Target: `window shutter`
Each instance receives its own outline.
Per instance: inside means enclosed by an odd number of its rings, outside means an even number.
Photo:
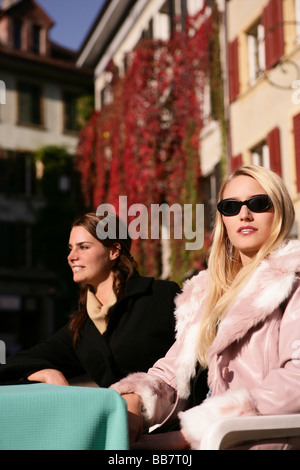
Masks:
[[[293,118],[294,130],[294,139],[295,149],[296,169],[296,176],[297,192],[300,193],[300,114],[298,114]]]
[[[268,134],[267,139],[267,144],[269,148],[270,160],[270,166],[271,170],[275,171],[278,175],[282,176],[281,166],[281,162],[280,141],[280,132],[278,127],[276,127]]]
[[[230,102],[233,102],[237,97],[239,93],[239,73],[238,50],[238,38],[237,38],[230,43],[229,42],[228,49],[228,55],[229,77],[229,94]]]
[[[243,164],[242,158],[242,154],[239,154],[239,155],[231,157],[231,172],[233,172]]]
[[[265,8],[263,12],[262,21],[265,31],[265,42],[266,64],[266,69],[272,68],[280,59],[284,53],[284,38],[282,0],[270,0],[268,4]]]

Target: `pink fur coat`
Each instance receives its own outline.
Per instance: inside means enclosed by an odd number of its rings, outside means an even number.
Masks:
[[[207,424],[221,417],[228,416],[232,417],[246,415],[300,413],[300,241],[292,240],[275,251],[263,261],[250,280],[240,293],[221,324],[216,337],[209,350],[208,383],[212,394],[201,405],[185,410],[190,390],[190,380],[194,376],[197,363],[196,352],[197,340],[209,277],[208,272],[204,270],[191,279],[185,282],[182,293],[177,296],[175,313],[177,322],[177,334],[176,341],[165,357],[161,359],[146,373],[133,373],[111,387],[122,394],[134,392],[142,397],[145,427],[164,422],[179,414],[182,431],[193,449],[198,449]]]

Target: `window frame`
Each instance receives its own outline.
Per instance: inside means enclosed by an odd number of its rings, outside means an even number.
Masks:
[[[44,123],[43,110],[43,87],[41,83],[21,79],[17,81],[17,107],[18,105],[17,114],[17,121],[18,125],[35,127],[39,128],[43,127]],[[35,116],[36,113],[37,119]]]
[[[265,36],[264,26],[261,21],[261,17],[246,33],[247,37],[248,55],[249,77],[249,83],[252,87],[262,75],[263,76],[266,69],[266,65]]]

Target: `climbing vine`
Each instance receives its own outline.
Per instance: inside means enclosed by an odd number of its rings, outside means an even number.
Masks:
[[[110,102],[105,104],[100,111],[95,111],[88,123],[81,131],[76,159],[77,167],[81,175],[82,190],[86,207],[94,210],[102,203],[113,204],[118,212],[119,196],[127,196],[128,207],[134,204],[141,204],[147,208],[150,215],[151,204],[190,204],[194,205],[199,203],[198,187],[200,175],[200,133],[203,126],[203,99],[205,82],[209,76],[212,58],[211,47],[214,33],[214,15],[208,15],[205,6],[197,15],[187,18],[185,31],[175,31],[170,40],[166,41],[143,39],[127,57],[127,68],[124,77],[119,77],[115,72],[115,65],[111,63],[107,71],[110,79],[107,85],[111,97]],[[150,228],[149,238],[140,238],[134,242],[134,254],[143,272],[149,275],[158,276],[161,272],[161,241],[150,239]],[[184,246],[185,240],[174,239],[171,232],[171,271],[169,275],[174,279],[180,280],[188,269],[199,257],[199,253],[185,250]]]

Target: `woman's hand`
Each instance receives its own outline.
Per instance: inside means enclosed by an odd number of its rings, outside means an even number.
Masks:
[[[32,374],[27,377],[29,381],[32,381],[44,383],[56,385],[63,385],[68,386],[69,384],[65,377],[60,371],[53,369],[43,369]]]
[[[143,434],[143,418],[141,410],[142,401],[139,395],[133,393],[122,395],[127,403],[130,449],[135,450],[183,450],[190,449],[189,445],[181,431],[175,431],[158,434]]]
[[[143,418],[141,410],[141,397],[133,393],[122,395],[126,402],[127,402],[128,420],[129,437],[130,445],[134,444],[137,440],[142,434],[143,430]]]

